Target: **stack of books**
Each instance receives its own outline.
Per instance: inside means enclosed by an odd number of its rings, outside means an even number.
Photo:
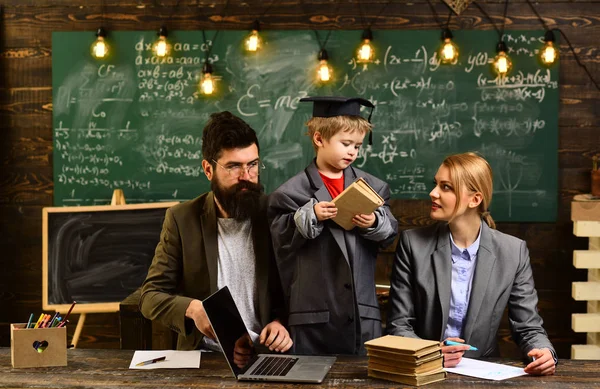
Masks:
[[[443,369],[443,363],[440,342],[391,335],[387,335],[364,343],[368,357],[368,376],[398,382],[409,385],[418,386],[446,379],[446,373]]]
[[[363,178],[359,177],[332,201],[338,210],[337,216],[332,220],[348,231],[352,229],[356,226],[351,222],[354,216],[360,214],[369,214],[384,204],[384,200]]]

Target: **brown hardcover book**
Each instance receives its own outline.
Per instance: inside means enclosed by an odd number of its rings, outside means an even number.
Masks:
[[[388,359],[384,359],[376,357],[369,357],[368,368],[391,373],[412,374],[423,374],[439,370],[443,368],[443,360],[441,356],[437,358],[437,359],[423,363],[419,365],[398,361]]]
[[[365,342],[365,346],[368,351],[385,351],[400,354],[409,355],[417,357],[421,357],[434,352],[441,350],[440,342],[421,339],[390,335],[388,335]]]
[[[412,364],[410,365],[418,366],[424,363],[441,358],[441,350],[434,351],[434,352],[417,357],[418,356],[409,355],[387,351],[381,350],[371,350],[367,349],[367,356],[372,357],[405,363]]]
[[[364,179],[360,177],[350,185],[332,201],[337,206],[337,216],[332,220],[345,229],[350,230],[356,226],[352,223],[352,218],[358,214],[370,214],[380,206],[384,204],[384,200],[376,191],[372,189]]]
[[[368,375],[371,377],[388,380],[415,386],[418,386],[444,380],[448,374],[444,370],[440,370],[425,374],[398,374],[385,372],[368,368]]]

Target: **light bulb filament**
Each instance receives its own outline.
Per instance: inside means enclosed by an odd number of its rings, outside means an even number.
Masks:
[[[547,64],[551,64],[555,62],[556,58],[556,51],[552,44],[552,42],[548,42],[544,48],[542,52],[542,61]]]
[[[447,39],[444,44],[442,50],[442,61],[447,63],[452,62],[458,57],[458,51],[453,43],[450,39]]]
[[[167,55],[168,53],[168,44],[165,37],[161,36],[156,43],[154,48],[155,54],[159,57],[163,57]]]
[[[253,30],[250,34],[246,40],[246,49],[247,51],[256,52],[260,47],[260,37],[257,30]]]
[[[97,39],[94,43],[92,47],[92,55],[96,58],[103,58],[107,55],[108,51],[108,47],[104,39],[104,37],[100,36],[99,35]]]
[[[507,72],[508,71],[508,67],[506,58],[504,57],[500,57],[497,62],[497,66],[499,73],[503,74]]]
[[[211,74],[209,73],[204,73],[201,82],[201,92],[204,94],[209,95],[213,93],[214,91],[214,80]]]
[[[330,80],[331,78],[331,71],[328,65],[326,60],[321,60],[318,70],[318,74],[319,80],[325,82]]]
[[[358,62],[364,63],[365,62],[371,62],[373,59],[374,55],[374,51],[369,39],[365,39],[361,45],[358,51]]]

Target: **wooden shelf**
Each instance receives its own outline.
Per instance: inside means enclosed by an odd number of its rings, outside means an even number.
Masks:
[[[590,360],[600,360],[600,346],[596,345],[571,345],[571,359]]]
[[[600,304],[597,304],[600,300],[600,200],[589,195],[577,195],[571,205],[571,217],[573,221],[573,232],[576,236],[589,238],[588,250],[574,250],[573,255],[573,264],[576,269],[588,269],[588,275],[587,282],[572,282],[572,298],[577,301],[587,301],[587,313],[580,313],[572,314],[572,329],[576,332],[587,332],[587,345],[571,345],[571,359],[589,359],[600,360]]]
[[[574,250],[573,255],[573,263],[575,267],[579,269],[600,269],[600,250]]]
[[[600,282],[572,282],[572,297],[577,301],[589,301],[600,300]]]
[[[600,237],[600,222],[596,221],[574,221],[574,235],[581,237]]]

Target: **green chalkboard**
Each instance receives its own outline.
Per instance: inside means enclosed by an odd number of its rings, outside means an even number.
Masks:
[[[303,125],[311,114],[311,105],[297,103],[300,98],[311,95],[361,96],[375,102],[373,146],[363,146],[355,165],[389,182],[393,198],[428,198],[431,181],[444,156],[461,151],[480,151],[491,163],[496,177],[492,213],[498,221],[555,221],[557,204],[558,68],[541,68],[535,55],[543,40],[543,31],[510,31],[504,35],[514,67],[509,77],[498,79],[490,70],[498,35],[493,31],[456,31],[454,35],[462,53],[458,65],[440,65],[436,53],[440,43],[440,31],[375,31],[377,61],[364,67],[351,60],[362,31],[333,31],[326,45],[336,77],[333,85],[319,86],[315,81],[318,46],[314,31],[264,31],[265,50],[251,56],[241,50],[246,31],[220,31],[213,40],[204,44],[201,31],[173,31],[169,37],[173,45],[173,56],[163,60],[152,56],[150,47],[156,35],[153,31],[110,32],[109,41],[114,55],[104,62],[91,59],[89,47],[95,36],[88,32],[53,32],[54,205],[107,204],[114,188],[123,188],[128,203],[192,199],[210,187],[201,170],[201,131],[211,113],[226,109],[243,118],[258,132],[262,158],[267,168],[261,178],[268,193],[306,166],[314,155]],[[197,84],[208,45],[212,46],[210,57],[218,81],[218,93],[212,97],[197,96]],[[216,32],[206,31],[210,40]],[[320,31],[322,41],[328,32]]]

